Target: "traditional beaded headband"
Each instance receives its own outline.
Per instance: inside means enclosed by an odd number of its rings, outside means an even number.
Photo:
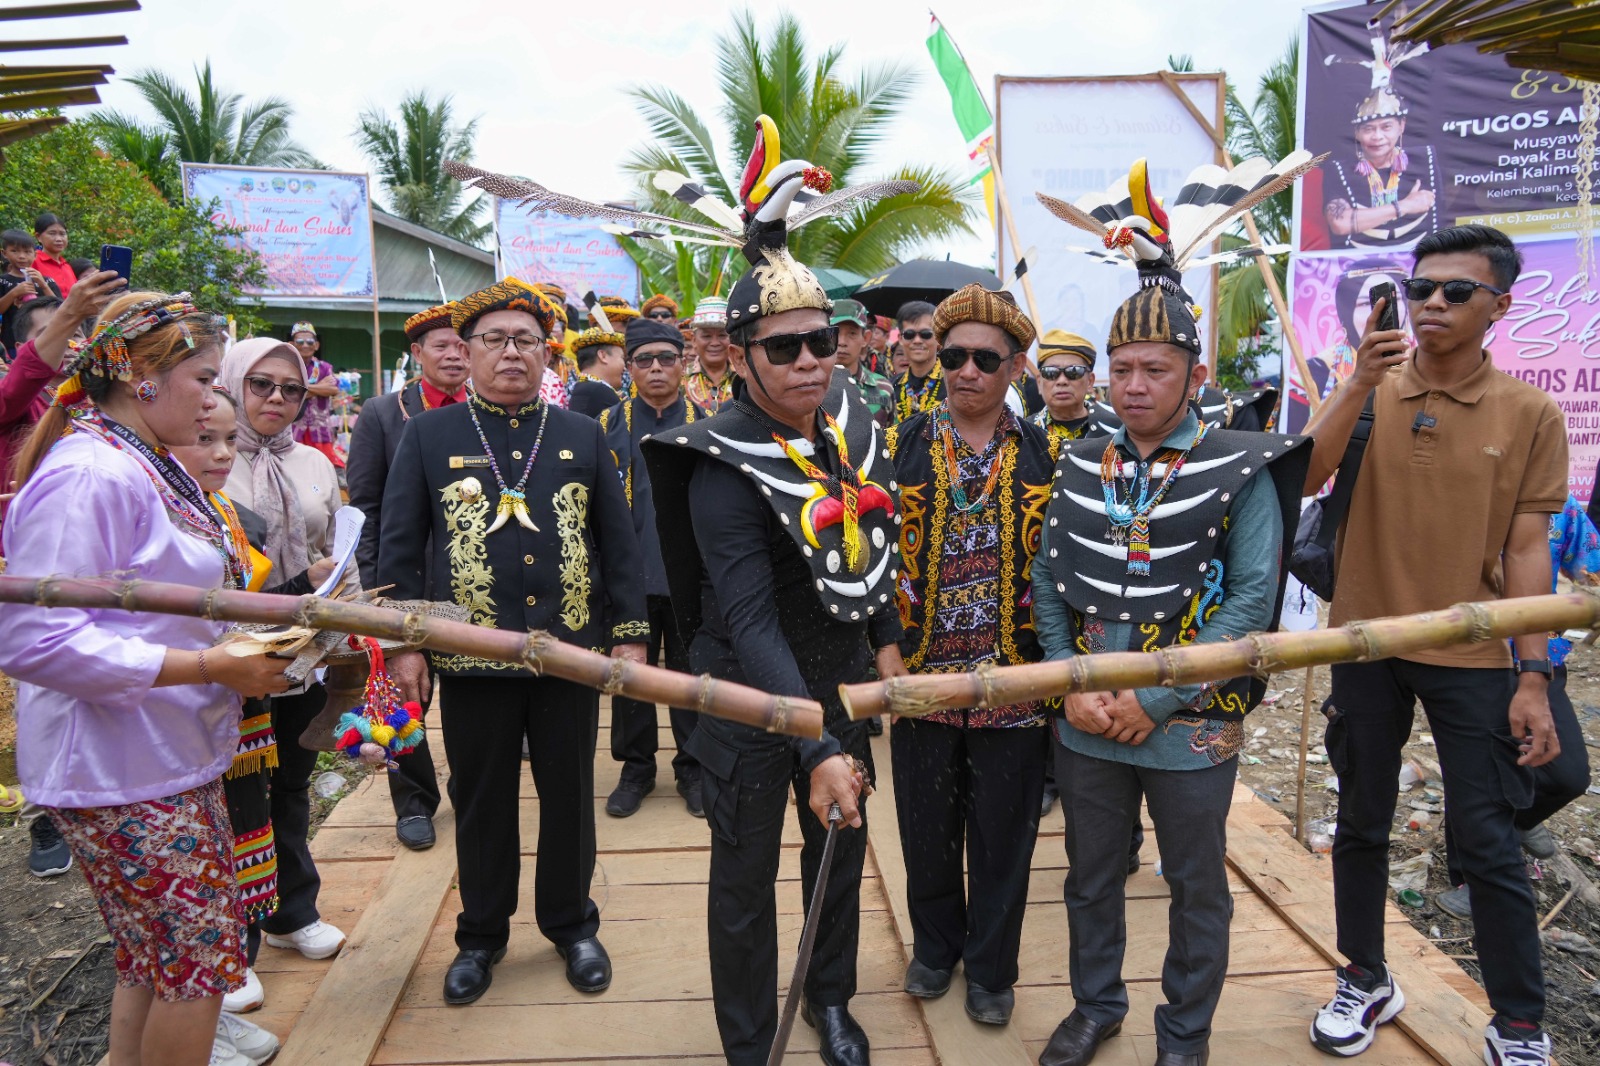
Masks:
[[[99,324],[83,349],[67,369],[68,378],[57,391],[55,403],[60,406],[72,406],[86,399],[82,378],[86,374],[129,382],[132,377],[131,355],[126,343],[159,327],[177,322],[189,347],[194,348],[194,341],[182,319],[200,312],[188,292],[139,302],[111,320]]]

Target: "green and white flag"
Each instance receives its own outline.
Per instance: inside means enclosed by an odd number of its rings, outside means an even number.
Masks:
[[[994,137],[994,121],[989,108],[962,54],[938,18],[930,12],[931,19],[927,46],[942,80],[951,94],[953,111],[961,134],[966,139],[972,184],[989,179],[991,169],[987,149]]]

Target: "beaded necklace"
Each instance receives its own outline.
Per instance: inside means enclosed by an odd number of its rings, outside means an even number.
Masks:
[[[942,380],[942,365],[936,363],[919,389],[912,390],[910,386],[911,372],[907,371],[905,385],[897,390],[899,394],[896,401],[897,421],[903,421],[916,413],[929,410],[936,399],[938,383]]]
[[[482,427],[475,405],[469,403],[470,416],[500,494],[496,517],[484,535],[491,534],[506,524],[509,518],[515,517],[519,524],[533,532],[539,532],[529,514],[526,502],[525,487],[539,452],[548,419],[549,404],[540,402],[540,421],[536,437],[519,480],[514,488],[508,488]]]
[[[1109,524],[1108,537],[1115,545],[1127,545],[1127,575],[1149,577],[1151,567],[1149,517],[1174,484],[1190,451],[1201,443],[1209,427],[1202,420],[1195,437],[1187,449],[1167,449],[1148,463],[1138,463],[1135,479],[1125,490],[1126,503],[1119,501],[1118,495],[1123,483],[1122,468],[1124,464],[1115,444],[1108,440],[1101,462],[1102,492]],[[1153,467],[1163,462],[1167,469],[1160,483],[1152,489],[1150,480]]]
[[[985,449],[985,453],[993,452],[983,489],[977,498],[969,502],[956,453],[955,432],[946,406],[941,405],[934,415],[936,431],[941,443],[949,482],[952,507],[963,521],[985,508],[997,485],[1005,451],[1010,445],[1003,423],[1005,415],[1001,416],[1002,423],[997,426],[995,435]]]
[[[1408,158],[1404,150],[1398,149],[1391,160],[1390,174],[1386,182],[1380,178],[1379,171],[1363,158],[1356,166],[1356,170],[1366,178],[1370,197],[1370,205],[1374,207],[1396,203],[1399,199],[1398,190],[1402,175],[1407,168]]]
[[[247,535],[231,502],[222,493],[210,493],[207,498],[220,518],[230,542],[230,549],[241,563],[238,588],[249,589],[255,578],[253,562],[250,556],[250,547]]]

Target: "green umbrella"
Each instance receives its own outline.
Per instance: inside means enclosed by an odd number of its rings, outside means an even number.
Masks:
[[[829,298],[845,297],[850,295],[866,280],[865,276],[835,268],[823,268],[813,267],[813,272],[821,282]]]

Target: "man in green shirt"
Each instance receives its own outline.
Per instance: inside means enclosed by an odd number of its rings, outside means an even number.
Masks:
[[[852,299],[835,300],[830,324],[838,327],[838,339],[836,373],[841,373],[858,389],[863,400],[877,422],[887,428],[891,423],[894,406],[894,388],[891,380],[868,369],[864,362],[872,319],[862,304]]]

